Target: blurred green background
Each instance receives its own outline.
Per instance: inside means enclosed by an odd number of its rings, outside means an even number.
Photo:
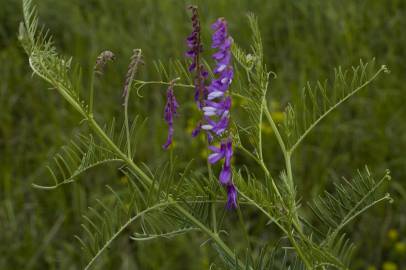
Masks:
[[[375,57],[378,64],[386,64],[392,72],[388,75],[381,76],[369,87],[328,117],[301,146],[295,160],[294,169],[302,200],[306,202],[343,176],[349,176],[367,163],[370,169],[379,174],[389,167],[393,177],[389,190],[395,199],[395,203],[374,208],[347,229],[358,246],[352,269],[406,269],[406,183],[406,83],[406,0],[360,0],[356,1],[294,0],[221,0],[216,1],[192,1],[199,5],[206,44],[210,42],[208,31],[210,23],[223,15],[229,22],[231,35],[243,48],[248,48],[250,32],[245,15],[249,10],[258,16],[263,37],[267,64],[278,76],[271,84],[272,109],[277,116],[288,101],[297,98],[299,91],[307,82],[331,77],[335,66],[349,67],[358,64],[360,58],[367,61]],[[22,18],[21,3],[16,0],[0,0],[0,269],[79,269],[83,262],[79,245],[73,235],[81,233],[82,216],[97,198],[107,196],[105,184],[120,186],[120,177],[113,166],[97,170],[82,176],[78,182],[53,191],[35,190],[31,185],[34,181],[44,182],[44,163],[80,129],[79,116],[72,111],[64,100],[38,78],[33,78],[24,53],[17,40],[18,24]],[[71,56],[83,66],[84,78],[92,70],[97,55],[107,48],[116,54],[116,60],[96,86],[96,116],[107,121],[113,117],[122,118],[121,91],[128,62],[133,48],[142,48],[146,63],[139,74],[139,78],[152,81],[158,78],[153,62],[160,59],[164,63],[184,57],[185,38],[190,31],[190,19],[185,7],[191,2],[166,0],[74,0],[68,1],[36,0],[41,24],[49,28],[60,52]],[[128,234],[120,238],[103,257],[97,269],[207,269],[216,256],[208,247],[199,245],[206,239],[193,235],[170,240],[135,243],[128,240]],[[146,87],[142,92],[143,98],[132,96],[131,110],[150,120],[139,137],[141,142],[137,158],[158,169],[160,163],[167,155],[160,149],[166,135],[166,127],[162,119],[165,89],[158,87]],[[194,144],[187,134],[177,133],[175,154],[187,161],[196,157]],[[282,168],[281,157],[273,136],[270,132],[266,137],[265,156],[276,172]],[[248,223],[254,233],[270,229],[252,213]],[[185,91],[178,97],[183,105],[181,114],[187,115],[194,103],[186,100],[194,95]],[[179,127],[193,128],[193,124],[184,117],[178,121]],[[237,154],[236,163],[256,166]]]

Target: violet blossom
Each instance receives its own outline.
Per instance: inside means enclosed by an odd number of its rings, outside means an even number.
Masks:
[[[212,37],[212,47],[218,49],[218,51],[212,55],[216,63],[214,71],[216,77],[207,88],[207,92],[208,94],[204,103],[206,105],[201,109],[204,111],[205,121],[201,128],[209,132],[213,132],[215,135],[220,136],[228,129],[229,121],[229,111],[231,107],[231,98],[227,94],[230,85],[234,74],[231,64],[231,49],[232,39],[228,36],[227,23],[224,18],[220,18],[212,25],[212,29],[215,31]]]
[[[230,112],[231,104],[231,98],[228,93],[229,87],[232,81],[234,74],[231,62],[231,49],[232,39],[228,35],[227,23],[224,18],[219,18],[212,26],[214,33],[212,37],[212,47],[218,50],[212,55],[216,63],[215,69],[213,70],[215,77],[207,88],[207,94],[203,109],[205,122],[201,125],[201,129],[206,130],[207,134],[211,136],[216,136],[220,138],[227,136],[229,131]],[[213,164],[218,162],[224,160],[222,168],[219,176],[219,180],[221,184],[226,186],[228,199],[227,204],[227,208],[237,208],[237,192],[232,180],[231,160],[233,155],[232,144],[232,139],[229,137],[225,139],[222,139],[220,147],[208,146],[212,152],[208,158],[209,163]]]
[[[209,164],[214,164],[224,160],[219,177],[220,183],[226,187],[228,200],[227,203],[227,208],[237,208],[237,192],[232,179],[231,159],[233,154],[231,137],[229,135],[230,110],[231,106],[231,98],[228,91],[234,75],[233,69],[231,63],[231,51],[232,39],[228,34],[228,28],[227,23],[224,18],[219,18],[212,26],[213,33],[212,38],[212,48],[217,50],[212,56],[216,64],[215,68],[213,69],[214,77],[210,84],[206,87],[205,83],[208,73],[200,63],[200,56],[202,49],[200,34],[200,24],[196,7],[192,6],[192,17],[193,31],[187,39],[188,50],[186,56],[193,60],[189,67],[189,71],[195,71],[195,101],[197,102],[199,110],[203,111],[203,118],[192,132],[193,137],[197,136],[201,130],[205,130],[209,144],[211,144],[216,140],[220,140],[220,147],[209,145],[211,152],[208,158]]]
[[[224,158],[224,162],[223,167],[220,173],[219,179],[221,184],[226,185],[231,183],[231,159],[233,154],[232,145],[231,139],[226,139],[221,143],[220,148],[213,146],[209,146],[209,148],[213,153],[209,155],[208,159],[209,163],[213,164],[216,163]]]

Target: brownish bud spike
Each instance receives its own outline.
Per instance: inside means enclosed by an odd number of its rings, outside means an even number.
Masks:
[[[136,72],[137,72],[138,65],[143,64],[144,64],[142,57],[142,54],[141,49],[135,49],[133,50],[133,54],[131,57],[126,76],[124,86],[123,97],[125,97],[127,95],[130,88]]]
[[[106,50],[99,54],[99,55],[96,60],[96,63],[94,67],[94,72],[97,74],[102,75],[104,70],[107,63],[107,62],[112,61],[116,58],[115,57],[114,53],[108,50]]]

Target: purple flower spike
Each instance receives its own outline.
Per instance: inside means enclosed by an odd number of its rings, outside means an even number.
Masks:
[[[237,191],[234,185],[235,184],[230,184],[228,185],[227,186],[227,205],[226,205],[228,209],[234,209],[238,207],[237,202]]]
[[[179,106],[175,97],[173,89],[174,83],[174,81],[172,81],[169,86],[167,90],[167,99],[164,111],[164,118],[166,122],[168,125],[168,133],[167,140],[163,147],[166,150],[172,144],[174,131],[173,122],[174,117],[177,116],[177,110]]]
[[[205,81],[209,74],[200,62],[200,56],[202,49],[200,34],[200,24],[196,7],[192,6],[192,17],[193,31],[187,39],[188,50],[186,56],[193,60],[189,67],[189,72],[195,72],[194,82],[195,90],[195,100],[198,105],[199,110],[203,112],[203,118],[192,132],[193,137],[197,136],[201,130],[205,131],[209,145],[216,141],[221,141],[220,147],[209,146],[211,153],[208,158],[209,164],[215,164],[224,159],[219,177],[220,183],[226,187],[228,196],[227,208],[232,209],[237,207],[237,192],[232,180],[232,174],[231,161],[233,154],[231,137],[229,135],[229,128],[231,103],[231,98],[228,91],[233,79],[234,74],[231,62],[232,55],[231,51],[232,39],[228,34],[228,25],[224,18],[220,18],[211,26],[214,32],[212,36],[212,48],[217,49],[212,56],[216,64],[213,70],[214,76],[210,84],[206,86]]]
[[[200,33],[201,31],[198,11],[196,6],[190,6],[189,8],[192,13],[191,21],[192,20],[192,32],[186,39],[188,50],[186,53],[186,57],[193,59],[188,69],[191,72],[195,71],[195,77],[194,81],[195,89],[195,100],[198,105],[199,109],[203,106],[204,97],[207,91],[204,82],[208,75],[208,73],[200,62],[200,55],[203,50],[203,47],[201,43],[201,38]]]

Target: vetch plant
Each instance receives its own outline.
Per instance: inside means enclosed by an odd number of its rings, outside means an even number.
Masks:
[[[102,52],[97,60],[90,80],[89,99],[83,100],[81,71],[71,58],[62,57],[57,52],[47,32],[38,29],[38,20],[31,0],[23,0],[24,21],[20,26],[19,38],[29,58],[29,64],[34,73],[49,83],[81,116],[89,128],[88,134],[81,134],[57,154],[48,169],[55,184],[50,185],[34,184],[39,189],[54,189],[74,181],[82,174],[93,168],[108,163],[116,163],[117,167],[130,181],[127,189],[119,193],[108,186],[116,201],[115,207],[108,207],[99,199],[96,207],[91,207],[82,225],[84,233],[82,237],[76,236],[88,259],[85,269],[93,268],[115,239],[129,229],[134,230],[130,239],[137,241],[174,237],[187,233],[200,233],[205,235],[227,269],[350,269],[351,254],[354,248],[344,232],[344,227],[365,211],[380,202],[390,200],[390,194],[381,194],[386,182],[390,179],[389,172],[376,179],[367,168],[358,171],[352,179],[345,179],[335,185],[335,193],[326,192],[306,205],[301,203],[295,184],[292,156],[309,133],[332,111],[366,87],[381,74],[389,71],[384,65],[375,69],[374,62],[360,64],[347,71],[336,68],[333,81],[306,86],[300,103],[287,105],[283,125],[276,125],[269,108],[269,84],[273,73],[267,70],[264,60],[262,43],[257,21],[253,15],[247,16],[253,34],[251,52],[247,53],[234,42],[229,33],[226,20],[222,17],[214,22],[212,42],[214,65],[210,70],[210,63],[203,61],[203,41],[200,34],[201,26],[197,7],[191,7],[193,32],[187,39],[187,57],[191,60],[188,68],[176,61],[173,67],[181,77],[167,81],[137,81],[137,72],[143,62],[141,49],[135,49],[131,58],[124,85],[124,120],[118,133],[114,123],[102,127],[94,115],[94,80],[103,75],[105,65],[115,57],[111,51]],[[167,87],[164,119],[168,126],[168,137],[162,148],[173,151],[174,120],[180,107],[174,92],[195,90],[191,96],[202,116],[193,133],[195,137],[200,133],[206,136],[207,146],[211,151],[207,161],[207,175],[195,174],[187,168],[181,171],[172,160],[155,174],[136,156],[137,120],[129,121],[130,92],[152,84]],[[277,227],[282,235],[281,241],[258,246],[251,238],[243,219],[245,211],[257,211]],[[271,175],[270,164],[264,159],[262,129],[265,122],[270,125],[282,152],[285,166],[278,176]],[[228,229],[220,219],[219,208],[237,212],[245,237],[244,250],[237,250],[224,232]],[[260,171],[246,166],[231,166],[233,153],[237,151],[259,164]],[[222,165],[217,178],[212,172],[218,169],[215,165],[221,161]],[[237,101],[244,101],[243,109],[230,105]],[[312,210],[313,216],[306,215],[304,209]],[[226,188],[218,189],[218,181]],[[245,111],[249,118],[240,117]],[[233,67],[232,58],[237,63]]]

